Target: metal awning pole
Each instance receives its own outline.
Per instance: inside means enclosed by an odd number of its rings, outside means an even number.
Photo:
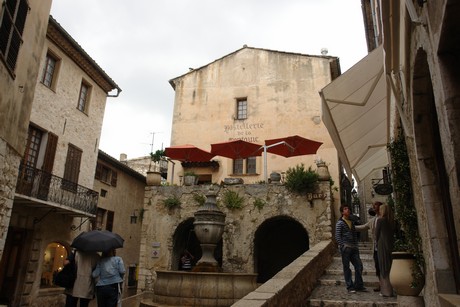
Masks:
[[[294,148],[284,141],[282,141],[266,146],[268,145],[263,145],[264,151],[264,177],[265,183],[269,183],[267,181],[268,177],[267,172],[268,174],[267,165],[267,148],[269,148],[274,147],[279,145],[284,144],[289,147],[293,150],[294,150]]]

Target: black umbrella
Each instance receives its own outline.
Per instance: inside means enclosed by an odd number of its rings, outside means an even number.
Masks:
[[[94,230],[92,231],[84,232],[78,235],[72,242],[71,246],[79,250],[86,252],[106,252],[114,249],[123,247],[124,239],[119,235],[115,233],[105,230]]]

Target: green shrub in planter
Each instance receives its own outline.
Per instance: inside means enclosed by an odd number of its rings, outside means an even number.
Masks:
[[[319,176],[311,167],[305,169],[304,163],[297,165],[293,168],[289,168],[286,173],[285,181],[285,185],[288,190],[295,193],[300,194],[314,193],[318,182]]]

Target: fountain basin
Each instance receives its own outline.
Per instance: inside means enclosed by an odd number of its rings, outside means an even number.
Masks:
[[[243,297],[257,288],[257,284],[256,280],[257,274],[235,273],[190,272],[174,271],[156,271],[157,277],[154,288],[154,297],[153,302],[163,305],[178,306],[230,306]]]

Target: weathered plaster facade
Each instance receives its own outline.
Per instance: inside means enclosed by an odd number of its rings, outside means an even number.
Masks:
[[[25,142],[37,77],[41,53],[43,49],[51,4],[51,0],[46,0],[39,3],[29,3],[30,9],[26,21],[23,33],[23,43],[20,48],[17,60],[17,64],[13,74],[5,66],[3,56],[0,63],[0,179],[0,260],[2,257],[11,213],[13,197],[17,178],[17,167],[24,150]]]
[[[211,144],[237,139],[241,139],[262,145],[265,140],[295,135],[299,135],[314,140],[323,142],[316,155],[310,155],[287,158],[271,154],[267,155],[267,176],[273,171],[284,172],[290,167],[303,163],[307,166],[312,165],[318,156],[328,163],[332,178],[338,187],[338,163],[337,152],[321,119],[321,100],[317,92],[340,74],[338,58],[330,56],[313,56],[247,47],[246,46],[207,65],[193,70],[170,81],[175,91],[175,96],[171,140],[171,145],[192,144],[209,152]],[[218,156],[213,159],[219,162],[219,169],[203,168],[194,168],[195,173],[212,175],[211,183],[219,183],[227,177],[242,177],[245,183],[254,183],[264,180],[264,169],[263,156],[257,157],[256,174],[233,174],[233,160]],[[237,100],[242,98],[247,99],[247,119],[237,119]],[[178,184],[184,170],[177,161],[174,170],[174,183]],[[170,163],[168,180],[171,176],[172,168]]]
[[[219,191],[217,201],[220,210],[226,214],[222,248],[222,267],[224,272],[257,273],[256,263],[257,253],[255,249],[256,233],[262,224],[281,218],[288,218],[293,223],[298,223],[307,233],[310,247],[324,240],[331,240],[332,236],[331,215],[331,193],[329,180],[320,182],[318,192],[325,193],[325,199],[314,199],[311,204],[306,197],[290,193],[283,185],[263,184],[249,184],[230,186],[215,186]],[[182,187],[171,186],[156,187],[148,186],[145,192],[144,211],[144,217],[142,225],[141,252],[138,290],[152,290],[155,279],[155,270],[177,270],[176,262],[179,258],[178,240],[177,236],[178,228],[186,222],[194,220],[194,214],[200,205],[193,198],[195,194],[206,194],[210,186],[204,186]],[[242,209],[228,209],[222,203],[222,195],[229,190],[234,191],[244,198],[244,204]],[[163,201],[171,197],[177,197],[181,202],[180,208],[166,208]],[[260,209],[255,207],[253,202],[257,199],[263,200],[266,204]]]

